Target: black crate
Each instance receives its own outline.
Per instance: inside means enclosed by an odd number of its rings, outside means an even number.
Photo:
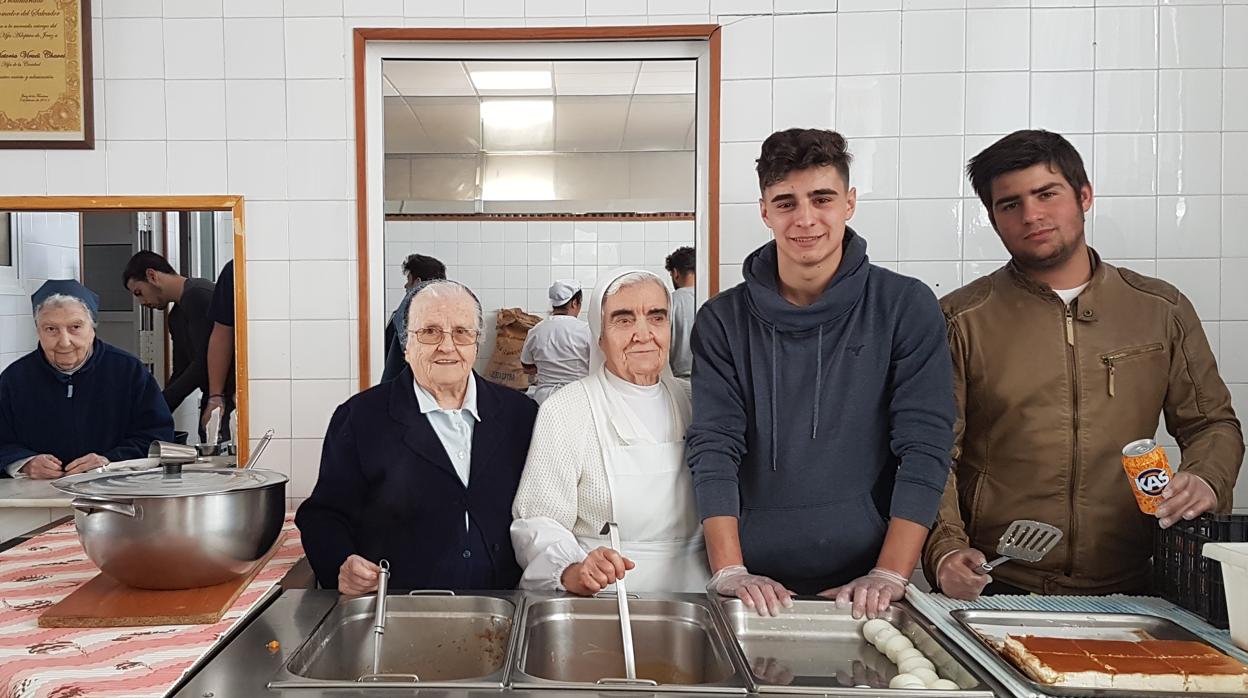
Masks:
[[[1213,542],[1248,542],[1248,515],[1213,515],[1207,514],[1190,521],[1181,520],[1167,529],[1161,529],[1156,537],[1153,561],[1153,587],[1154,593],[1198,615],[1215,627],[1225,629],[1229,626],[1221,564],[1202,555],[1203,544]]]

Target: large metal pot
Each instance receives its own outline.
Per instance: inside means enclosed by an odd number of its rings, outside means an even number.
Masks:
[[[77,474],[54,482],[55,487],[74,496],[75,524],[86,554],[103,572],[129,586],[147,589],[184,589],[215,585],[244,574],[269,551],[280,533],[284,519],[286,475],[272,471],[252,469],[186,467],[135,472],[106,472]]]

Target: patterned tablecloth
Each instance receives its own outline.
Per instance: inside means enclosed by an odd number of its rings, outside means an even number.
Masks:
[[[241,618],[262,601],[303,554],[300,536],[290,513],[286,518],[281,546],[216,625],[131,627],[127,628],[39,628],[36,621],[41,613],[97,574],[99,569],[87,559],[72,523],[64,524],[0,554],[0,695],[4,698],[73,698],[85,696],[140,698],[165,695]]]

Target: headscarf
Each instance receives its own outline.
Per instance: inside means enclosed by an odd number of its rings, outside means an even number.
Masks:
[[[93,321],[98,321],[99,298],[97,294],[74,279],[51,279],[44,282],[31,297],[32,307],[32,313],[36,312],[40,304],[54,295],[62,295],[74,298],[82,302],[89,312]]]
[[[628,274],[639,273],[652,277],[665,292],[670,312],[672,291],[660,276],[651,271],[637,268],[617,268],[609,271],[604,275],[599,276],[589,300],[588,309],[588,321],[591,329],[592,339],[590,346],[590,373],[593,374],[605,365],[605,357],[599,343],[602,336],[603,324],[602,312],[606,291],[617,279]],[[670,361],[664,360],[662,374],[663,378],[671,378]]]

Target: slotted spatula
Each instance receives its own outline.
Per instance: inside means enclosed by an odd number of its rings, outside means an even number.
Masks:
[[[1053,549],[1063,536],[1062,531],[1050,524],[1029,520],[1014,520],[1000,538],[997,548],[998,558],[980,565],[979,570],[985,574],[989,573],[996,567],[1011,560],[1021,560],[1029,562],[1037,562]]]

